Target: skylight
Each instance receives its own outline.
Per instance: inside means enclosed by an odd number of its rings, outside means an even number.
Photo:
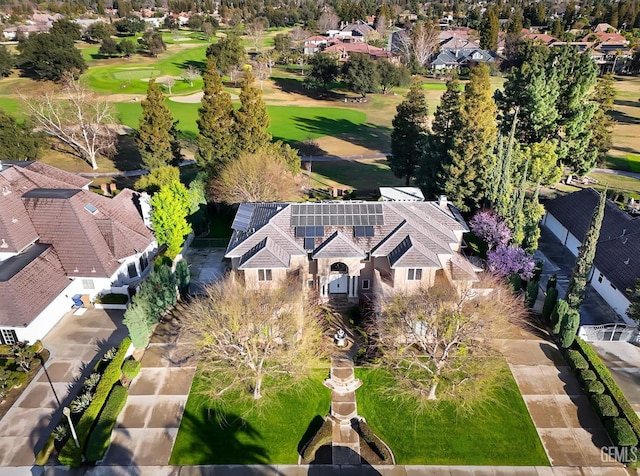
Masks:
[[[93,204],[89,203],[87,203],[84,208],[92,214],[96,214],[98,210]]]

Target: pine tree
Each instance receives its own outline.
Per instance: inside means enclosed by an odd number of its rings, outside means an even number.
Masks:
[[[495,160],[494,151],[497,138],[496,115],[496,107],[493,99],[488,66],[481,64],[471,70],[469,83],[465,86],[458,128],[453,131],[453,146],[451,152],[451,162],[444,166],[443,175],[446,179],[443,190],[462,211],[469,211],[479,208],[490,196],[490,182]]]
[[[499,21],[497,9],[494,5],[486,10],[480,25],[480,46],[482,49],[495,51],[497,48],[499,29]]]
[[[134,301],[134,302],[125,312],[123,322],[127,328],[133,345],[138,350],[146,348],[149,343],[149,339],[151,330],[148,324],[145,309]]]
[[[428,136],[420,157],[416,174],[416,182],[427,196],[431,196],[442,192],[447,178],[443,174],[443,165],[449,162],[449,152],[453,146],[453,131],[458,130],[460,110],[462,106],[462,96],[463,92],[461,84],[455,76],[454,78],[447,82],[446,89],[436,110],[432,126],[432,131]]]
[[[566,295],[566,299],[569,305],[572,309],[579,310],[581,304],[584,296],[584,292],[595,256],[598,241],[606,204],[606,192],[599,193],[599,203],[594,211],[590,225],[586,233],[578,254],[571,278],[568,285]]]
[[[231,160],[235,157],[234,138],[232,133],[234,121],[234,110],[230,95],[223,88],[222,79],[217,69],[215,59],[211,58],[207,62],[206,71],[203,76],[204,85],[203,89],[204,93],[198,113],[197,123],[200,135],[198,136],[197,143],[196,159],[200,167],[214,176]]]
[[[512,191],[512,159],[515,143],[515,137],[518,115],[518,109],[516,108],[512,121],[511,129],[508,137],[506,146],[502,154],[498,154],[498,159],[494,168],[500,172],[494,175],[496,190],[495,197],[491,197],[494,204],[494,208],[497,214],[504,219],[507,218],[511,203]]]
[[[411,179],[415,176],[419,158],[427,140],[428,108],[425,96],[420,83],[414,82],[403,101],[396,108],[396,114],[392,121],[393,129],[391,133],[391,155],[387,156],[391,170],[397,178],[405,178],[406,186],[410,185]]]
[[[234,113],[235,121],[235,132],[236,150],[240,153],[254,153],[262,148],[266,147],[271,140],[272,136],[267,130],[269,126],[269,117],[267,112],[266,105],[262,97],[262,92],[254,84],[255,78],[251,71],[246,70],[244,74],[240,96],[241,108]]]
[[[590,123],[588,128],[591,133],[589,148],[593,150],[597,150],[598,159],[603,161],[612,145],[612,135],[614,123],[608,113],[613,107],[616,92],[615,91],[613,74],[606,74],[597,80],[596,86],[593,96],[593,100],[598,106]]]
[[[174,138],[171,133],[173,126],[173,119],[171,113],[164,102],[164,97],[159,87],[152,78],[149,82],[146,98],[141,101],[142,111],[142,117],[139,122],[139,126],[136,139],[145,167],[150,170],[167,165],[172,161],[173,157]]]

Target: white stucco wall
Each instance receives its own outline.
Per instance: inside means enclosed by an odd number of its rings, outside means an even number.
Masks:
[[[546,213],[543,219],[543,223],[564,245],[568,232],[568,231],[552,214]]]
[[[60,320],[73,306],[72,296],[77,293],[74,291],[75,283],[71,282],[69,286],[58,295],[27,327],[15,327],[11,329],[15,330],[18,341],[27,341],[31,343],[43,338]]]
[[[625,321],[628,325],[636,325],[637,323],[627,317],[626,312],[630,304],[629,300],[625,297],[621,291],[613,286],[611,282],[594,267],[592,276],[591,283],[594,288],[602,297]]]

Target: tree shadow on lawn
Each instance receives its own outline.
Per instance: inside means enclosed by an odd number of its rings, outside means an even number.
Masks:
[[[613,110],[608,112],[612,119],[619,123],[626,124],[634,124],[632,125],[640,124],[640,119],[629,115],[623,112]]]
[[[636,107],[640,107],[640,101],[624,100],[619,99],[615,99],[614,102],[615,105],[620,106]]]
[[[375,151],[383,153],[387,153],[389,145],[391,129],[370,124],[357,124],[347,119],[335,119],[320,117],[305,117],[295,116],[292,119],[297,129],[318,136],[332,136],[362,147]],[[288,142],[283,138],[273,138],[282,140]]]
[[[272,79],[276,87],[285,93],[294,93],[303,95],[315,100],[342,101],[348,96],[346,94],[337,92],[331,90],[327,91],[320,89],[309,89],[304,86],[303,80],[288,78],[277,77]]]
[[[202,72],[204,72],[206,68],[206,62],[204,61],[192,60],[187,60],[182,62],[177,62],[171,63],[175,66],[181,69],[185,70],[189,67],[193,67]]]
[[[120,171],[135,170],[143,167],[142,160],[134,135],[118,135],[116,147],[117,151],[112,160],[115,167]]]
[[[198,464],[268,464],[269,458],[266,449],[261,444],[262,434],[243,418],[237,415],[207,408],[202,404],[193,412],[186,409],[183,416],[178,435],[171,458],[171,464],[185,465]]]

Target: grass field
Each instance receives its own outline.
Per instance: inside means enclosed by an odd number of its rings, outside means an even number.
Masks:
[[[327,369],[316,371],[302,389],[294,390],[290,389],[274,394],[269,394],[269,389],[265,385],[263,398],[259,412],[255,409],[243,417],[249,409],[247,405],[233,406],[218,412],[212,410],[209,417],[207,398],[198,393],[203,384],[196,375],[185,409],[169,464],[176,465],[219,464],[298,464],[298,447],[309,438],[309,427],[317,427],[318,419],[322,418],[329,412],[330,402],[330,391],[321,384],[327,373]]]
[[[369,190],[376,189],[381,186],[400,186],[404,185],[404,180],[395,177],[388,166],[386,159],[362,159],[355,161],[347,161],[315,162],[312,166],[312,172],[310,180],[311,187],[318,188],[331,188],[335,187],[344,189]]]
[[[502,384],[484,405],[478,405],[471,414],[461,414],[456,411],[456,404],[448,402],[437,402],[422,415],[417,415],[396,402],[384,398],[381,393],[390,386],[389,378],[380,372],[366,369],[356,369],[356,376],[363,380],[363,384],[356,393],[359,414],[365,418],[371,427],[391,448],[398,464],[457,465],[479,465],[548,466],[549,462],[531,419],[506,362],[501,374]]]
[[[269,130],[275,139],[279,139],[287,142],[297,142],[328,135],[344,134],[354,131],[366,121],[366,115],[362,112],[349,109],[321,107],[304,107],[268,106],[268,111],[271,123]],[[197,134],[197,113],[200,103],[179,103],[167,100],[167,105],[171,111],[175,120],[179,120],[178,129],[188,134]],[[118,116],[122,123],[136,129],[142,114],[140,102],[115,103]]]

